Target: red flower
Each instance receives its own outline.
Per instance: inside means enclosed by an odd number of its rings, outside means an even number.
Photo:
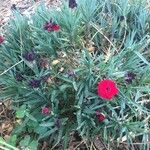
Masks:
[[[43,107],[42,109],[42,113],[45,114],[49,114],[50,113],[50,109],[47,107]]]
[[[43,27],[45,27],[43,28],[49,32],[55,31],[59,31],[60,30],[60,26],[52,21],[51,19],[50,21],[45,23]]]
[[[52,30],[55,31],[59,31],[60,30],[60,26],[56,24],[55,23],[52,27]]]
[[[1,35],[0,37],[0,43],[1,45],[4,41],[4,39]]]
[[[117,87],[115,82],[112,80],[108,80],[110,79],[106,80],[101,80],[98,84],[97,91],[99,96],[104,99],[111,100],[114,96],[118,94],[119,91]]]
[[[99,111],[96,111],[96,116],[99,122],[103,122],[105,119],[106,118],[104,114]]]

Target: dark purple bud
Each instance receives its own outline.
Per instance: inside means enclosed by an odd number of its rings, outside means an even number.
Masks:
[[[58,128],[62,127],[61,126],[61,121],[58,117],[55,122],[55,126]]]
[[[46,22],[43,27],[45,30],[52,30],[52,29],[53,24],[51,20],[50,22]]]
[[[50,77],[49,73],[48,75],[45,75],[41,77],[41,80],[45,82],[47,82],[47,81]]]
[[[43,28],[49,32],[54,31],[59,31],[60,30],[60,26],[56,24],[56,23],[52,21],[52,18],[50,21],[45,23],[43,26]]]
[[[12,4],[11,9],[13,10],[17,10],[16,4]]]
[[[22,74],[20,73],[16,73],[16,77],[15,77],[17,81],[22,81],[24,78]]]
[[[41,84],[41,80],[35,79],[33,79],[29,81],[29,86],[33,88],[39,88]]]
[[[35,60],[36,58],[36,54],[32,51],[29,52],[28,50],[27,53],[26,51],[23,55],[23,59],[24,57],[27,61],[31,62]]]
[[[67,72],[67,76],[69,77],[73,77],[72,78],[76,76],[75,72],[70,70]]]
[[[73,9],[73,8],[77,7],[77,5],[76,0],[69,0],[69,8]]]
[[[135,79],[136,76],[137,75],[131,72],[127,72],[125,75],[125,81],[129,84],[131,84],[134,79]]]
[[[123,16],[121,16],[119,17],[120,21],[122,21],[126,18]]]

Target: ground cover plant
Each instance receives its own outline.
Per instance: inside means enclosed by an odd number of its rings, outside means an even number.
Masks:
[[[10,99],[13,101],[13,108],[16,119],[11,137],[7,142],[13,146],[23,149],[27,148],[32,150],[37,149],[38,145],[41,141],[47,141],[49,144],[49,149],[67,149],[69,144],[70,138],[72,133],[87,142],[99,137],[107,144],[115,144],[117,149],[121,143],[125,143],[133,149],[135,149],[134,144],[136,142],[140,143],[140,149],[145,150],[149,150],[150,122],[149,118],[150,114],[150,23],[150,12],[146,8],[146,2],[141,1],[113,0],[85,0],[79,1],[70,0],[69,3],[64,2],[59,10],[47,9],[42,3],[35,13],[30,16],[21,15],[17,10],[14,10],[14,19],[10,20],[9,24],[6,29],[7,31],[5,35],[0,37],[0,81],[2,88],[0,96],[3,101]],[[1,144],[6,145],[4,140]]]

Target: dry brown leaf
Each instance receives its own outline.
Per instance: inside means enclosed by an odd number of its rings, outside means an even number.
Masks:
[[[53,60],[52,63],[52,65],[56,65],[61,62],[57,59],[58,60]]]
[[[95,51],[95,47],[93,46],[89,46],[91,47],[87,48],[90,53],[94,52]]]

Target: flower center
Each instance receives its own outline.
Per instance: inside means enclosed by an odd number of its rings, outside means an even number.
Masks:
[[[110,87],[106,87],[107,92],[108,92],[112,89]]]

